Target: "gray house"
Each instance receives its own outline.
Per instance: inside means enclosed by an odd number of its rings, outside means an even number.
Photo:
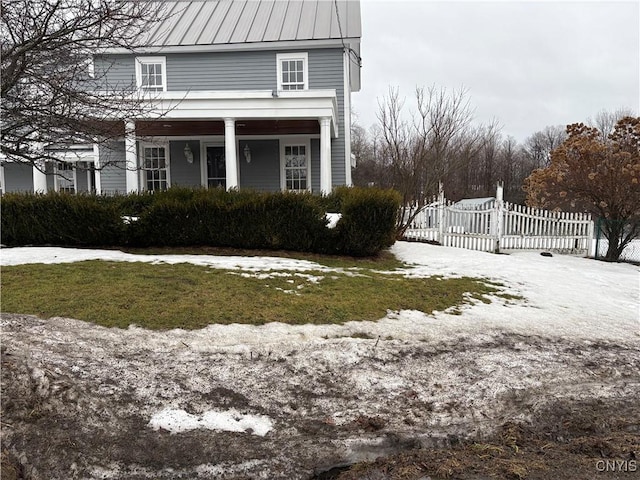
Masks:
[[[247,188],[270,191],[281,190],[309,190],[315,192],[329,192],[336,185],[351,185],[350,118],[350,95],[360,89],[360,5],[358,0],[195,0],[191,1],[165,1],[163,17],[147,34],[141,47],[133,51],[108,51],[94,57],[94,70],[110,85],[136,86],[144,105],[144,114],[119,125],[123,136],[109,144],[77,146],[60,150],[60,162],[48,166],[46,173],[20,165],[3,165],[1,179],[3,191],[89,190],[109,194],[164,189],[173,186],[201,186],[207,188]]]

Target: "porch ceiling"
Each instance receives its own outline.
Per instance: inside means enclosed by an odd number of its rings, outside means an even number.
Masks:
[[[154,121],[136,121],[136,135],[141,136],[179,136],[192,137],[214,135],[224,136],[224,121],[159,119]],[[235,131],[237,136],[286,135],[298,134],[309,135],[320,135],[320,126],[317,120],[237,120]]]

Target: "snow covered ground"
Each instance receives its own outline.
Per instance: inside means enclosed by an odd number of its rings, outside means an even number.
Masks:
[[[450,315],[444,312],[431,315],[413,311],[390,312],[378,322],[353,322],[343,326],[331,326],[271,324],[257,327],[245,325],[211,326],[198,333],[174,332],[180,336],[202,335],[204,340],[214,335],[218,343],[235,344],[272,343],[294,338],[318,338],[365,330],[374,335],[413,338],[416,334],[433,338],[462,333],[470,334],[495,330],[507,332],[565,338],[622,341],[640,341],[640,267],[634,265],[607,263],[566,255],[542,256],[537,252],[524,251],[503,255],[410,242],[397,242],[390,251],[412,267],[405,270],[407,276],[427,276],[436,275],[482,277],[505,284],[505,292],[524,297],[524,301],[505,302],[497,299],[489,305],[479,302],[462,310],[462,315]],[[272,257],[211,256],[207,255],[136,255],[113,250],[96,250],[44,247],[0,248],[0,266],[30,263],[63,263],[99,259],[114,261],[164,263],[190,263],[210,267],[254,272],[332,270],[309,261]]]
[[[106,328],[67,318],[38,319],[27,315],[2,315],[3,443],[35,478],[139,479],[230,478],[306,479],[329,466],[369,459],[419,446],[431,447],[451,435],[480,435],[508,421],[524,421],[547,406],[558,403],[579,409],[582,401],[636,403],[640,388],[640,267],[565,256],[542,257],[537,251],[500,255],[400,241],[391,251],[409,265],[402,273],[412,276],[473,276],[503,283],[505,292],[521,296],[522,300],[495,299],[489,304],[477,302],[462,309],[462,315],[408,311],[390,312],[377,322],[351,322],[344,325],[212,325],[200,330],[151,331],[133,326],[127,329]],[[35,248],[0,248],[0,264],[57,263],[94,259],[175,263],[188,262],[252,274],[330,270],[312,262],[270,257],[147,256],[111,251]]]

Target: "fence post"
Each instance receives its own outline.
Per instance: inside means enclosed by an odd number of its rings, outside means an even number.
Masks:
[[[601,217],[598,217],[597,221],[596,232],[596,243],[595,248],[594,259],[598,259],[599,252],[599,248],[601,232]]]
[[[438,205],[438,242],[444,246],[444,216],[445,200],[443,184],[442,182],[439,182]]]
[[[594,243],[594,235],[595,233],[594,222],[591,215],[589,214],[588,213],[589,222],[587,230],[588,241],[587,242],[587,253],[586,257],[590,257],[592,249],[592,247]],[[594,252],[594,258],[597,258],[597,254],[598,253]]]
[[[496,199],[493,213],[492,217],[493,223],[492,230],[495,237],[495,242],[494,253],[500,253],[500,248],[502,233],[504,211],[503,196],[503,186],[502,182],[498,182],[497,186],[496,195]]]

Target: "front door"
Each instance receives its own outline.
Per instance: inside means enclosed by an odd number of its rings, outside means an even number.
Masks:
[[[226,176],[225,153],[225,146],[206,146],[206,168],[207,184],[208,188],[214,188],[219,187],[226,188]]]

